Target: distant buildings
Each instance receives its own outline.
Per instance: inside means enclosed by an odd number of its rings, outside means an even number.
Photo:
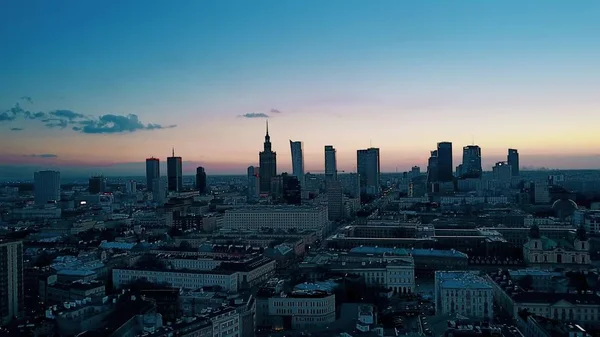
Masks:
[[[301,205],[301,199],[302,187],[298,177],[293,175],[282,174],[282,197],[284,202],[289,205]]]
[[[98,194],[106,192],[106,179],[102,176],[93,176],[89,178],[88,185],[88,190],[89,194]]]
[[[300,141],[294,141],[290,140],[291,155],[292,163],[292,174],[299,180],[300,186],[304,187],[304,166],[303,143]]]
[[[150,192],[152,192],[155,185],[155,181],[160,180],[160,163],[158,158],[153,157],[146,159],[146,189]]]
[[[337,165],[336,152],[335,148],[331,145],[326,145],[324,149],[325,149],[325,172],[326,180],[337,180]]]
[[[380,191],[380,152],[378,148],[368,148],[370,149],[357,150],[357,169],[359,176],[360,182],[361,194],[371,195],[372,196],[377,195]]]
[[[24,291],[23,258],[23,243],[19,241],[6,241],[0,243],[0,299],[0,318],[2,326],[8,323],[14,318],[22,316],[24,309]]]
[[[435,311],[437,315],[454,315],[458,314],[472,318],[490,319],[494,317],[493,312],[493,303],[494,289],[488,279],[477,275],[470,271],[435,271]]]
[[[295,206],[282,205],[280,206],[258,206],[238,208],[227,210],[224,215],[223,228],[228,229],[238,229],[259,230],[265,228],[269,228],[274,230],[281,229],[287,230],[291,229],[295,229],[299,231],[306,230],[320,230],[327,229],[329,225],[327,207]]]
[[[507,162],[497,162],[493,168],[493,176],[495,180],[503,182],[511,182],[512,178],[512,171],[513,173],[512,166]]]
[[[129,194],[133,194],[137,192],[137,182],[134,180],[130,180],[126,182],[126,193]]]
[[[264,145],[264,149],[259,154],[259,165],[260,193],[271,193],[271,179],[277,175],[276,152],[273,152],[272,150],[270,138],[268,131],[268,121],[267,121],[265,138]]]
[[[56,202],[60,201],[60,172],[56,171],[49,171],[39,171],[34,173],[34,200],[36,205],[42,205],[46,204],[50,202]]]
[[[168,191],[178,192],[182,190],[183,181],[182,180],[182,157],[175,157],[173,149],[172,156],[167,158],[167,183]]]
[[[434,150],[430,152],[430,156],[428,160],[427,173],[427,183],[428,191],[430,186],[430,185],[439,181],[438,178],[438,150]]]
[[[204,168],[202,167],[197,167],[196,174],[196,190],[201,194],[205,194],[206,192],[207,185],[206,178],[206,173]]]
[[[508,150],[507,161],[510,166],[511,164],[512,171],[512,175],[515,176],[519,176],[520,173],[519,168],[519,154],[517,149],[510,149]]]
[[[259,168],[254,166],[249,166],[247,170],[248,190],[247,194],[247,198],[248,202],[252,203],[258,201],[259,197],[260,186],[259,173]]]

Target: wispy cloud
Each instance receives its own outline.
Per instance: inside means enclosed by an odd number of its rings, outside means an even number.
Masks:
[[[16,103],[13,107],[0,113],[0,123],[5,122],[11,122],[20,119],[38,120],[43,123],[45,127],[50,128],[64,129],[71,125],[71,130],[82,133],[89,134],[105,134],[128,133],[145,130],[155,130],[173,128],[177,125],[162,125],[154,123],[144,123],[134,114],[121,115],[111,114],[106,114],[98,117],[90,116],[74,111],[61,109],[48,112],[32,112],[21,107],[20,103]],[[29,104],[33,103],[32,97],[24,96],[20,99]]]
[[[29,155],[25,155],[25,157],[43,158],[56,158],[59,156],[55,154],[31,154]]]
[[[270,109],[268,113],[257,112],[247,113],[239,116],[239,117],[248,118],[268,118],[272,117],[272,114],[281,114],[282,112],[283,111],[273,108],[271,109]]]
[[[269,115],[268,115],[264,113],[247,113],[242,115],[239,117],[250,118],[269,118]]]
[[[15,127],[16,128],[10,128],[10,131],[20,131],[25,130],[23,128],[19,128]]]

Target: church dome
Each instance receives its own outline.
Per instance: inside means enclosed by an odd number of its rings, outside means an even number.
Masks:
[[[571,216],[578,208],[577,204],[572,200],[570,199],[562,198],[557,200],[552,204],[552,208],[556,215],[560,218],[565,218]]]

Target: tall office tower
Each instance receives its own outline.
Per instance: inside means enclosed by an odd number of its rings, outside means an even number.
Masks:
[[[441,142],[437,144],[437,168],[438,170],[437,175],[438,181],[443,182],[448,182],[453,181],[453,170],[454,172],[452,153],[452,142]]]
[[[511,182],[512,176],[512,166],[506,162],[497,162],[493,168],[493,176],[495,180],[505,182]]]
[[[301,187],[304,187],[304,164],[303,147],[303,143],[300,141],[294,141],[290,140],[291,155],[292,163],[292,169],[293,175],[297,178],[299,182]]]
[[[106,190],[106,179],[102,176],[93,176],[89,178],[88,186],[88,190],[89,194],[97,194],[104,193]]]
[[[326,189],[327,193],[328,207],[328,216],[329,220],[334,221],[342,219],[344,215],[344,210],[343,193],[341,183],[338,181],[333,180],[328,182]]]
[[[512,171],[512,176],[519,176],[519,154],[517,149],[508,149],[508,153],[507,160],[508,164],[511,165]]]
[[[24,290],[23,267],[23,245],[21,241],[0,241],[0,264],[3,268],[0,268],[0,300],[0,318],[2,326],[8,323],[15,317],[22,317],[24,306]]]
[[[462,161],[461,172],[456,172],[461,176],[468,178],[480,178],[482,174],[481,155],[481,148],[476,145],[469,145],[464,147],[463,148],[463,156]]]
[[[357,150],[357,171],[359,175],[360,181],[361,194],[363,193],[369,195],[377,195],[380,191],[380,153],[378,148],[368,148],[370,149]]]
[[[129,180],[126,184],[126,190],[127,194],[135,194],[137,191],[137,182],[134,180]]]
[[[438,176],[438,150],[435,150],[431,151],[430,156],[428,160],[427,175],[427,180],[428,190],[430,185],[439,181]]]
[[[206,192],[207,187],[206,174],[205,169],[202,167],[197,167],[196,174],[196,190],[201,194],[205,194]]]
[[[344,181],[346,182],[344,186],[342,186],[344,191],[352,198],[359,198],[360,196],[361,191],[360,184],[360,175],[357,173],[349,173]]]
[[[282,179],[282,188],[283,186],[282,197],[286,204],[295,205],[301,205],[301,195],[302,189],[298,178],[293,175],[289,175],[284,173],[281,177]]]
[[[249,166],[247,170],[248,186],[248,193],[247,198],[248,202],[255,202],[259,200],[260,183],[259,174],[259,168],[254,166]]]
[[[146,187],[147,191],[152,192],[153,186],[155,185],[154,181],[160,179],[160,163],[158,158],[151,157],[153,158],[147,158],[146,161]]]
[[[335,148],[331,145],[325,145],[325,170],[326,180],[337,180],[337,165],[336,152]]]
[[[159,178],[161,177],[158,178],[153,180],[152,193],[152,197],[154,202],[158,204],[164,204],[165,202],[167,191],[166,185],[164,181]]]
[[[168,191],[178,192],[182,190],[183,183],[182,182],[182,157],[175,157],[173,148],[172,156],[167,158],[167,173]]]
[[[60,201],[60,172],[47,170],[48,171],[39,171],[34,173],[34,200],[36,205],[42,205],[46,204],[50,202],[56,202]]]
[[[409,171],[409,178],[415,178],[420,176],[421,174],[420,167],[418,166],[414,166],[411,169],[410,173]]]
[[[266,132],[264,144],[264,149],[259,154],[259,164],[260,192],[263,193],[269,193],[271,189],[271,179],[277,175],[276,156],[276,152],[273,152],[272,150],[270,138],[268,130],[268,122],[267,120],[266,128]]]

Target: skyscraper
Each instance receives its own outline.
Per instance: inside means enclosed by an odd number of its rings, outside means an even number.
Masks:
[[[283,188],[282,195],[283,200],[286,204],[295,205],[301,205],[301,191],[302,191],[300,183],[296,176],[285,174],[281,175]]]
[[[159,179],[160,179],[160,166],[159,159],[153,157],[151,158],[147,158],[146,161],[146,188],[149,192],[153,191],[153,186],[155,186],[155,181]]]
[[[24,290],[23,267],[23,244],[19,241],[0,241],[0,264],[3,268],[0,268],[0,283],[3,287],[0,287],[0,321],[3,326],[8,323],[15,317],[22,317],[24,306]]]
[[[357,150],[357,173],[359,174],[361,193],[369,195],[377,195],[380,191],[380,163],[379,148],[367,148],[369,149]]]
[[[517,149],[508,149],[508,153],[507,160],[508,164],[511,166],[512,172],[512,176],[519,176],[520,173],[519,168],[519,154]]]
[[[167,174],[168,182],[167,186],[169,191],[178,192],[182,190],[182,157],[175,157],[173,148],[172,156],[167,158]]]
[[[337,180],[337,167],[336,152],[335,148],[331,145],[326,145],[325,148],[325,170],[326,180]]]
[[[268,130],[268,122],[267,120],[266,128],[266,132],[264,144],[264,149],[259,154],[259,167],[260,175],[259,173],[260,183],[260,193],[269,193],[271,189],[271,179],[277,175],[276,156],[276,152],[273,152],[271,146],[270,138]]]
[[[335,221],[343,219],[344,214],[344,207],[343,192],[342,187],[340,181],[332,180],[327,183],[326,191],[327,191],[328,216],[329,220]]]
[[[437,144],[437,177],[439,182],[449,182],[453,180],[453,167],[452,146],[452,142],[441,142]]]
[[[250,166],[247,170],[248,186],[248,202],[254,202],[258,201],[259,197],[260,184],[259,175],[259,167]]]
[[[427,188],[429,189],[431,184],[435,183],[439,181],[438,176],[438,150],[434,150],[430,152],[430,156],[428,160],[427,175]]]
[[[56,171],[49,171],[40,171],[34,173],[34,200],[36,205],[42,205],[46,204],[50,202],[56,202],[60,201],[60,172]]]
[[[506,162],[497,162],[493,168],[492,170],[493,172],[493,176],[495,180],[505,182],[511,182],[512,173],[512,169],[511,165]]]
[[[102,176],[93,176],[89,178],[88,185],[88,190],[89,194],[97,194],[104,193],[106,190],[106,179]]]
[[[463,156],[462,161],[461,172],[457,172],[457,174],[463,177],[468,178],[477,178],[481,177],[482,173],[481,156],[481,148],[476,145],[469,145],[463,147]]]
[[[293,175],[297,178],[299,182],[301,187],[304,187],[304,164],[303,147],[303,143],[300,141],[294,141],[290,140],[291,155],[292,163],[292,169]]]
[[[201,194],[205,194],[206,192],[206,188],[207,186],[205,169],[202,167],[197,167],[196,174],[196,190]]]

